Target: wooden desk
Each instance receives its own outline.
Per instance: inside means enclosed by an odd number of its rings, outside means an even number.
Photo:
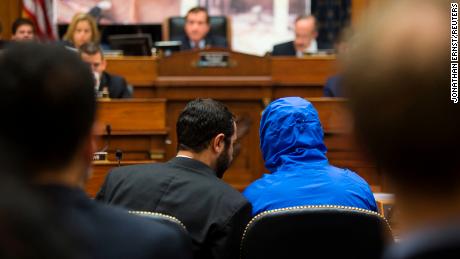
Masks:
[[[109,154],[108,161],[97,161],[93,162],[93,172],[86,186],[86,190],[90,197],[94,197],[111,168],[118,166],[114,154],[117,149],[123,150],[123,158],[121,165],[129,165],[149,163],[165,160],[166,140],[169,131],[166,125],[166,99],[113,99],[111,100],[99,100],[98,104],[97,119],[95,132],[97,136],[97,146],[99,150],[109,144],[107,151]],[[108,143],[108,135],[105,129],[107,125],[111,125],[111,130],[110,143]]]
[[[280,57],[271,57],[271,70],[273,90],[272,95],[274,99],[286,96],[292,96],[319,97],[323,96],[323,88],[328,78],[336,73],[336,61],[335,56],[324,56],[320,57],[308,57],[302,58]]]
[[[107,57],[107,71],[125,77],[129,83],[135,87],[134,98],[147,98],[164,97],[164,87],[178,87],[188,85],[201,86],[193,96],[204,96],[210,87],[221,87],[222,92],[219,96],[226,97],[243,98],[250,99],[256,96],[261,100],[270,100],[286,96],[297,96],[318,97],[322,96],[322,89],[328,77],[336,73],[335,56],[297,58],[289,57],[259,57],[220,49],[208,50],[211,51],[227,51],[230,55],[230,68],[200,68],[196,66],[201,51],[189,51],[173,54],[172,56],[159,59],[148,57]],[[196,91],[181,88],[177,91]],[[169,91],[170,95],[175,91]]]
[[[166,100],[162,99],[122,99],[116,100],[114,99],[106,101],[102,100],[98,101],[98,107],[96,127],[96,135],[100,136],[97,140],[97,146],[100,150],[106,145],[109,138],[106,129],[106,125],[111,125],[111,130],[110,141],[108,149],[109,155],[109,160],[114,160],[114,154],[117,148],[123,151],[124,159],[131,160],[146,160],[153,159],[164,160],[165,148],[165,142],[168,132],[166,125]]]
[[[197,64],[200,59],[200,51],[188,51],[175,54],[169,57],[159,60],[159,71],[156,84],[157,88],[157,97],[173,100],[187,101],[198,97],[205,98],[214,98],[222,100],[259,100],[271,97],[270,92],[271,80],[269,59],[235,52],[225,52],[229,54],[229,67],[197,67]]]
[[[154,97],[152,94],[152,88],[154,87],[157,77],[157,58],[153,57],[106,57],[107,63],[107,72],[125,77],[125,78],[129,84],[135,87],[135,92],[134,90],[135,97],[144,97],[149,98]]]

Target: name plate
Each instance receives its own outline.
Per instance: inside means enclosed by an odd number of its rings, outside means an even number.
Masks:
[[[93,153],[93,161],[108,161],[108,153],[103,151],[99,152],[97,152]]]
[[[229,67],[229,53],[227,52],[200,52],[199,55],[199,59],[197,63],[197,67]]]

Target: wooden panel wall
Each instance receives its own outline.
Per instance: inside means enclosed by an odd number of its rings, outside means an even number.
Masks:
[[[9,39],[11,36],[11,26],[15,19],[16,19],[21,16],[21,11],[22,1],[20,0],[1,0],[0,3],[0,21],[2,25],[3,29],[2,35],[1,35],[3,39]]]
[[[355,25],[356,25],[362,15],[368,7],[371,1],[372,0],[352,0],[352,7],[351,14],[352,24]]]

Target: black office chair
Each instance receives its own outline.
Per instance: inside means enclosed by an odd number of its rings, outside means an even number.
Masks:
[[[380,258],[386,246],[393,242],[390,226],[386,220],[380,214],[370,211],[352,207],[328,205],[314,205],[312,206],[299,206],[273,210],[264,212],[254,217],[247,226],[244,232],[241,243],[241,259],[276,258],[364,258],[375,259]]]
[[[211,27],[209,33],[213,35],[225,38],[227,42],[229,48],[231,48],[231,23],[229,19],[225,16],[210,16],[210,23]],[[185,34],[184,29],[185,21],[185,17],[177,16],[173,17],[167,18],[163,24],[163,29],[162,27],[163,35],[163,40],[167,41],[171,39],[177,38]]]

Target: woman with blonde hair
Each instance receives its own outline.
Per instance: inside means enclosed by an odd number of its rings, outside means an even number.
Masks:
[[[100,37],[99,31],[97,27],[97,24],[94,18],[88,14],[81,13],[74,15],[63,38],[65,46],[76,48],[80,48],[83,44],[91,42],[95,43],[99,43]]]

